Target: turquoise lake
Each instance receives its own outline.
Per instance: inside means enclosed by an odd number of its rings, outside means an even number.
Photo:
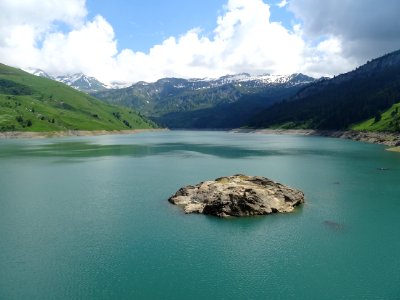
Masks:
[[[331,138],[218,132],[171,131],[123,135],[45,139],[0,140],[0,299],[292,299],[400,299],[400,153],[389,153],[381,146]],[[166,200],[182,186],[237,173],[264,176],[304,191],[307,203],[293,213],[260,217],[223,219],[201,215],[187,215]]]

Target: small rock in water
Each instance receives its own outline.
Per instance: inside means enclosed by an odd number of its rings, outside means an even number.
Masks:
[[[389,169],[390,168],[379,167],[381,168],[377,168],[377,170],[382,171],[388,171]]]
[[[238,217],[243,216],[264,215],[274,213],[284,213],[293,211],[294,207],[304,202],[304,193],[300,191],[260,176],[232,175],[234,176],[222,177],[215,180],[202,182],[194,186],[187,186],[180,189],[172,196],[167,200],[173,204],[178,205],[183,207],[185,213],[199,213],[224,217],[234,216]]]

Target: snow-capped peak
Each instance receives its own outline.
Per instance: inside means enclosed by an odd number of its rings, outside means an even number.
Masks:
[[[266,73],[261,75],[257,75],[253,76],[247,73],[239,73],[241,74],[227,75],[223,76],[219,78],[213,79],[208,78],[200,79],[191,79],[188,81],[197,84],[201,83],[211,85],[212,87],[216,87],[221,86],[227,84],[235,84],[239,85],[244,84],[249,84],[261,86],[268,85],[277,85],[288,84],[294,86],[294,85],[308,83],[314,81],[315,79],[302,74],[298,73],[287,75],[275,75]]]
[[[43,77],[61,82],[78,90],[86,92],[94,92],[108,89],[109,87],[104,84],[93,77],[88,76],[82,73],[69,74],[65,75],[55,76],[51,75],[40,69],[30,68],[25,69],[25,71],[37,76]]]
[[[228,84],[251,88],[256,87],[262,87],[274,85],[280,85],[293,86],[313,82],[315,79],[300,73],[298,73],[287,75],[277,75],[265,73],[261,75],[251,75],[247,73],[241,73],[237,74],[231,74],[216,78],[193,78],[189,79],[171,78],[163,78],[154,83],[149,83],[142,81],[133,84],[136,86],[147,86],[155,84],[171,84],[174,88],[181,89],[188,88],[192,90],[196,90],[220,87]],[[35,75],[52,79],[61,82],[74,88],[88,93],[100,91],[108,89],[117,89],[126,88],[132,86],[132,83],[128,82],[112,82],[108,84],[105,84],[93,77],[88,76],[82,73],[78,73],[58,76],[53,76],[40,69],[29,68],[24,70]]]
[[[108,87],[104,84],[96,79],[96,78],[88,76],[82,73],[75,73],[75,74],[59,76],[55,77],[54,79],[60,82],[62,82],[76,89],[87,92],[94,92],[108,89]]]

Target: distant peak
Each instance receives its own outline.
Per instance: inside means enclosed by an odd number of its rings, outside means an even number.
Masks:
[[[51,78],[51,77],[48,73],[41,69],[35,68],[27,68],[23,70],[33,75],[42,77],[47,78]]]

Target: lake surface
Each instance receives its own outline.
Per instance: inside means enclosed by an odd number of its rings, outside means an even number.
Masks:
[[[400,154],[387,152],[380,146],[330,138],[213,132],[170,131],[130,135],[27,140],[0,140],[0,299],[400,299]],[[306,204],[291,214],[246,218],[223,219],[201,215],[186,215],[177,207],[166,202],[169,196],[182,186],[237,173],[264,176],[302,190],[306,193]]]

